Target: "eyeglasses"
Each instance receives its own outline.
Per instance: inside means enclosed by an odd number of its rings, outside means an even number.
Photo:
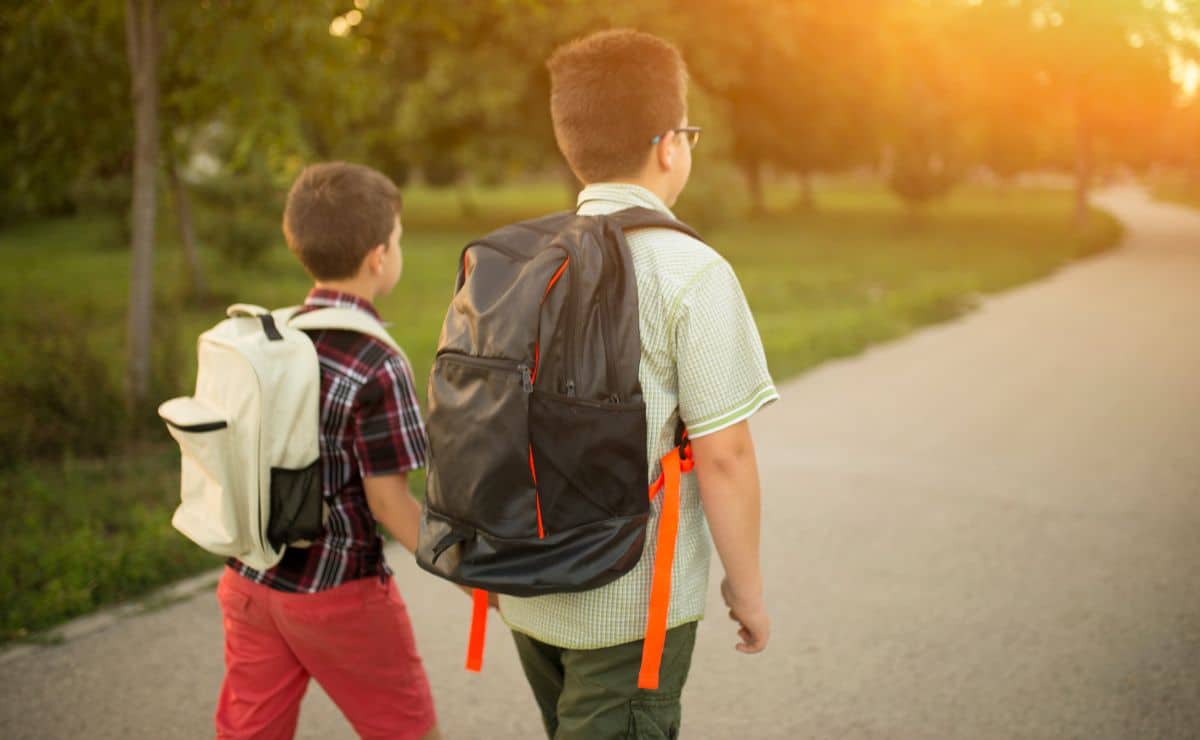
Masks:
[[[695,149],[700,139],[701,127],[695,126],[670,129],[667,133],[685,134],[690,149]],[[654,136],[651,140],[651,145],[656,145],[663,139],[666,133]]]

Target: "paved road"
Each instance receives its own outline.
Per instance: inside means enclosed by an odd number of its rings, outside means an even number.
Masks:
[[[685,705],[686,738],[1200,738],[1200,212],[1149,203],[1132,191],[1115,191],[1099,198],[1129,226],[1124,248],[992,300],[970,317],[808,374],[782,388],[784,399],[754,419],[766,494],[765,557],[776,632],[768,653],[742,657],[713,594],[710,619],[703,623]],[[210,589],[147,614],[84,624],[64,644],[0,655],[0,738],[205,738],[221,674],[220,619]],[[535,710],[501,624],[492,620],[485,673],[476,677],[460,670],[469,610],[461,594],[423,576],[393,552],[438,700],[445,734],[456,738],[535,738],[539,732]],[[302,709],[300,738],[351,737],[350,729],[315,686]]]

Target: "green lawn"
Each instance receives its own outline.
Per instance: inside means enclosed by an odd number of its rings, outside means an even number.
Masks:
[[[966,190],[925,213],[917,224],[883,191],[872,187],[829,185],[819,192],[820,211],[805,214],[777,207],[774,215],[704,230],[707,238],[736,268],[762,333],[770,365],[777,380],[970,309],[977,297],[1045,275],[1067,262],[1102,250],[1116,243],[1120,227],[1103,213],[1084,234],[1069,228],[1070,195],[1063,192]],[[168,522],[176,497],[176,454],[164,433],[113,458],[21,463],[0,471],[0,536],[5,544],[0,576],[0,638],[13,639],[219,563],[175,533]],[[64,322],[79,329],[54,357],[68,357],[86,343],[112,387],[119,389],[128,262],[116,220],[94,216],[32,224],[0,232],[0,306],[7,316],[48,316],[51,322],[9,321],[0,326],[0,340],[25,349],[26,362],[35,362],[41,346]],[[562,186],[540,185],[474,193],[477,215],[463,219],[456,194],[419,189],[406,193],[404,279],[379,308],[411,358],[419,386],[423,391],[462,245],[485,230],[510,220],[564,207],[566,200]],[[275,307],[302,300],[307,279],[279,241],[260,268],[236,269],[205,252],[206,268],[219,296],[210,308],[186,307],[181,300],[182,263],[177,245],[164,236],[157,259],[161,361],[177,379],[162,394],[186,390],[194,371],[194,336],[221,318],[221,303],[237,300]],[[104,411],[89,407],[83,418],[59,420],[64,426],[98,424]],[[0,363],[0,383],[11,384],[26,364]],[[65,359],[54,366],[67,382],[86,365]],[[795,194],[780,190],[771,193],[775,205],[790,203]]]
[[[1153,187],[1151,191],[1154,197],[1160,200],[1190,206],[1194,208],[1200,208],[1200,188],[1187,186],[1182,184],[1174,184],[1170,185],[1161,185]]]

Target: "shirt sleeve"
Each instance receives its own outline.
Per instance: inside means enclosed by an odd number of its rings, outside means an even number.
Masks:
[[[406,360],[394,355],[389,357],[359,391],[355,407],[355,425],[354,446],[360,473],[364,477],[401,473],[425,466],[428,440],[415,393],[411,370]]]
[[[730,265],[723,259],[718,259],[704,269],[681,296],[675,332],[680,414],[691,437],[698,438],[724,429],[748,418],[765,405],[778,399],[778,394],[769,373],[759,333],[741,287]]]

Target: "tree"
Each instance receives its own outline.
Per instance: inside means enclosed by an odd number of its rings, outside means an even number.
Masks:
[[[0,138],[0,222],[42,214],[71,212],[82,200],[80,182],[127,174],[132,154],[132,123],[124,33],[124,9],[115,0],[76,0],[68,7],[63,3],[9,3],[0,8],[0,53],[5,61],[0,66],[0,126],[6,134]],[[120,193],[113,199],[125,209],[129,196]]]
[[[893,31],[888,40],[884,111],[888,121],[884,137],[887,143],[883,161],[886,181],[891,189],[914,212],[932,200],[947,194],[965,175],[968,159],[965,140],[967,77],[960,62],[962,51],[956,45],[957,38],[949,31],[955,8],[945,5],[915,4],[891,8],[888,27]]]
[[[798,174],[804,184],[816,172],[833,171],[873,161],[877,154],[881,17],[887,0],[854,0],[838,3],[708,0],[697,10],[692,2],[667,1],[665,12],[646,12],[650,26],[679,42],[693,78],[701,88],[727,105],[733,159],[747,180],[754,211],[764,211],[763,176],[765,168]],[[811,194],[806,187],[801,205],[812,206]]]
[[[156,180],[159,161],[159,105],[158,68],[161,33],[155,0],[126,0],[126,35],[131,85],[131,96],[134,118],[133,194],[131,212],[132,232],[130,286],[127,319],[127,356],[126,379],[129,407],[132,417],[144,410],[150,391],[150,349],[153,300],[153,262],[156,208]]]
[[[1154,157],[1154,145],[1145,133],[1159,129],[1177,93],[1170,79],[1171,55],[1194,57],[1197,51],[1196,23],[1200,3],[1190,0],[1005,0],[1009,10],[1000,7],[1003,0],[978,0],[964,12],[965,22],[976,31],[968,37],[993,70],[991,83],[998,88],[1011,85],[1015,78],[1033,76],[1040,81],[1040,90],[1025,86],[1022,93],[1036,95],[1043,115],[1033,118],[1016,115],[1013,107],[999,124],[1027,130],[1039,121],[1065,120],[1069,126],[1071,162],[1076,176],[1074,221],[1082,226],[1089,218],[1089,195],[1099,165],[1104,162],[1143,166]]]

